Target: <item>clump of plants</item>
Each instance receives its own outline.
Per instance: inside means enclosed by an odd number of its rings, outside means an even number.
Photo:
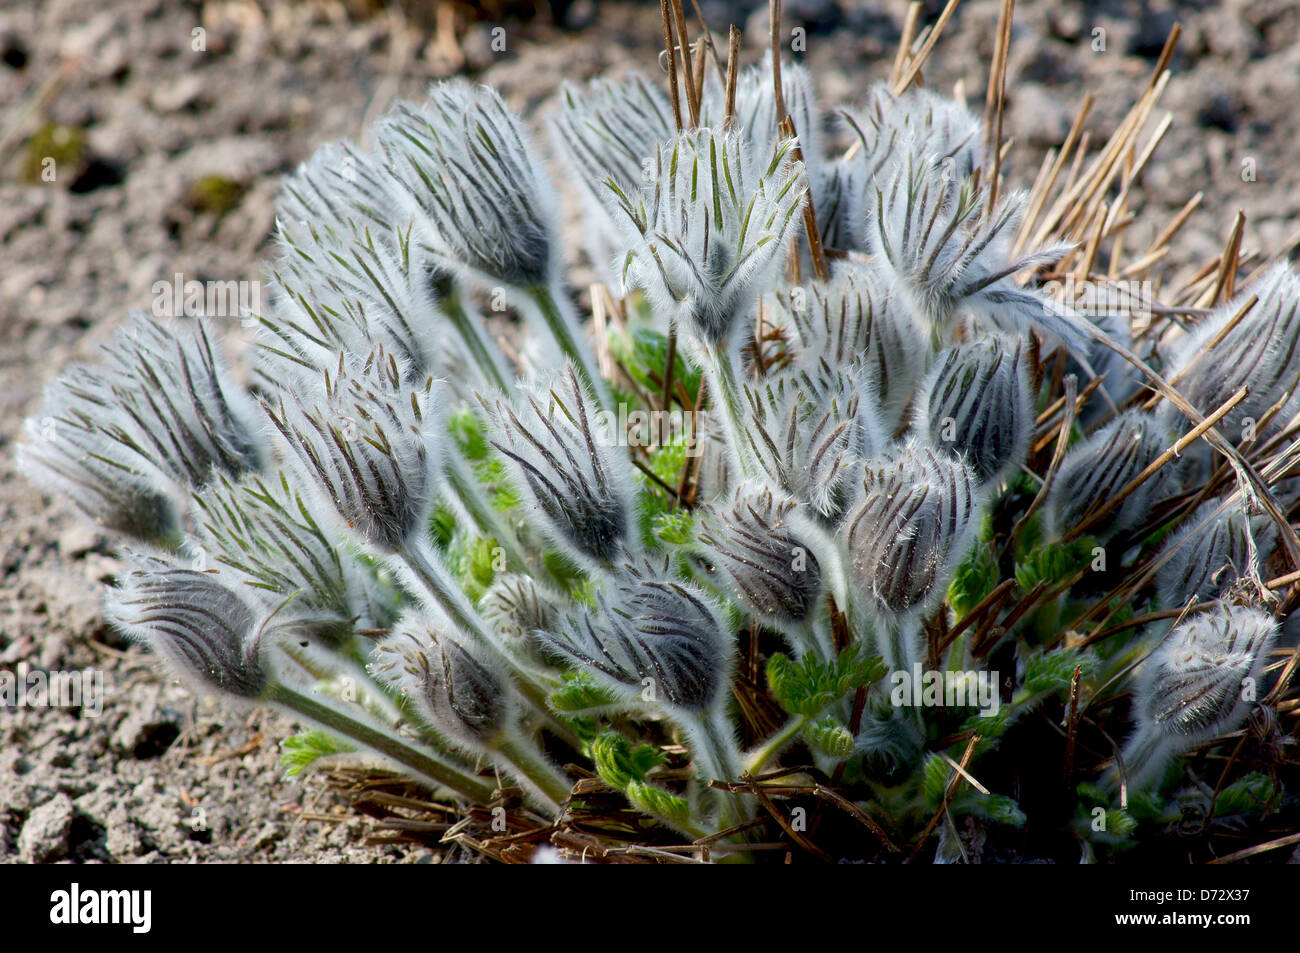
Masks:
[[[370,131],[371,148],[327,144],[283,183],[269,306],[258,316],[251,389],[236,384],[211,322],[132,317],[96,365],[71,367],[53,384],[18,453],[27,474],[66,495],[117,539],[127,566],[106,599],[108,619],[199,689],[284,708],[311,728],[285,743],[291,773],[320,762],[386,770],[467,812],[451,834],[495,859],[524,860],[543,842],[595,859],[762,859],[773,840],[812,859],[1109,859],[1134,851],[1220,854],[1293,822],[1294,653],[1282,632],[1298,593],[1294,517],[1300,280],[1288,265],[1242,258],[1239,221],[1219,261],[1186,284],[1143,297],[1184,214],[1145,248],[1136,246],[1137,182],[1163,131],[1146,132],[1175,37],[1129,117],[1099,151],[1080,152],[1087,107],[1026,192],[1007,185],[1000,118],[1011,7],[1005,10],[984,113],[920,86],[920,70],[951,10],[922,44],[907,32],[891,78],[828,113],[808,72],[773,51],[742,70],[736,32],[725,56],[667,3],[667,83],[637,77],[564,87],[551,108],[549,155],[493,90],[453,81],[392,109]],[[606,276],[578,310],[548,160],[582,201],[584,250]],[[504,301],[518,325],[484,318]]]

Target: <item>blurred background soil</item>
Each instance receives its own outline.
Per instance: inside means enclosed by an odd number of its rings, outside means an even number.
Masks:
[[[105,627],[98,610],[102,587],[119,568],[102,535],[17,475],[12,458],[24,418],[38,411],[42,387],[70,360],[91,360],[130,308],[149,309],[157,281],[260,279],[273,223],[273,201],[280,177],[327,140],[356,136],[398,97],[418,98],[429,81],[458,73],[495,86],[536,125],[560,82],[637,69],[656,76],[662,37],[657,3],[602,2],[465,4],[418,0],[391,5],[372,0],[177,2],[170,0],[12,0],[0,6],[0,670],[94,668],[103,672],[106,695],[100,717],[68,709],[0,709],[0,859],[28,861],[307,861],[432,862],[461,859],[457,849],[367,844],[371,829],[316,777],[284,781],[278,745],[294,726],[274,712],[232,709],[182,689]],[[1300,4],[1287,0],[1163,3],[1126,0],[1023,0],[1016,4],[1006,133],[1015,143],[1006,172],[1013,185],[1029,186],[1046,149],[1061,142],[1086,91],[1097,97],[1088,125],[1095,143],[1108,137],[1143,88],[1172,24],[1185,30],[1162,109],[1174,122],[1141,182],[1134,246],[1160,231],[1195,191],[1206,195],[1166,261],[1170,279],[1216,256],[1238,209],[1247,215],[1244,246],[1272,254],[1300,225],[1300,42]],[[860,101],[869,83],[888,75],[906,8],[903,0],[786,0],[786,27],[806,30],[806,52],[797,55],[814,73],[823,104]],[[999,2],[964,1],[925,69],[925,84],[949,93],[959,81],[972,103],[982,105]],[[700,5],[711,28],[742,25],[748,62],[766,47],[767,5],[711,0]],[[231,318],[228,330],[235,351],[246,332]],[[45,158],[55,159],[53,183],[41,177]],[[578,286],[591,274],[585,265],[574,273]]]

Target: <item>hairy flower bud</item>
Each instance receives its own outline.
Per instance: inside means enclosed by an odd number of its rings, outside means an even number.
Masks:
[[[507,681],[478,653],[455,639],[445,623],[439,623],[421,614],[410,613],[400,620],[379,652],[392,658],[376,670],[381,676],[390,677],[432,727],[472,750],[485,749],[508,727],[512,715]]]
[[[71,375],[47,390],[43,413],[25,421],[26,442],[17,446],[18,469],[39,487],[64,492],[78,508],[104,529],[159,548],[174,549],[179,541],[181,518],[179,503],[164,479],[143,459],[124,460],[121,445],[105,434],[100,426],[106,416],[113,412],[111,405],[72,397],[67,390]]]
[[[1066,454],[1048,497],[1047,514],[1056,534],[1063,534],[1078,524],[1096,507],[1103,505],[1135,478],[1163,452],[1168,444],[1164,429],[1153,415],[1138,411],[1128,411],[1090,436]],[[1138,488],[1094,532],[1122,530],[1134,526],[1146,516],[1151,504],[1162,497],[1173,477],[1174,466],[1170,464]]]
[[[1250,704],[1247,699],[1263,695],[1258,685],[1251,694],[1242,690],[1245,680],[1258,681],[1279,627],[1268,613],[1254,608],[1221,605],[1188,619],[1174,629],[1145,662],[1135,697],[1135,707],[1140,731],[1153,729],[1189,746],[1237,728]]]
[[[623,284],[644,288],[657,311],[681,322],[705,343],[716,346],[728,341],[742,314],[752,307],[756,295],[769,286],[806,196],[801,164],[792,159],[793,139],[781,142],[755,178],[738,133],[701,127],[684,133],[656,149],[654,187],[630,192],[616,182],[608,182],[624,241]]]
[[[121,586],[108,592],[105,611],[108,620],[129,637],[146,645],[176,672],[193,683],[231,695],[251,699],[263,696],[269,679],[260,655],[260,627],[251,607],[219,580],[219,574],[172,568],[156,560],[146,560],[143,566],[127,573]]]
[[[994,335],[984,340],[947,349],[940,357],[924,383],[915,416],[916,433],[935,446],[955,452],[969,464],[984,486],[997,484],[1023,463],[1036,419],[1020,340],[1011,341]]]
[[[1203,414],[1211,414],[1243,387],[1249,388],[1246,397],[1232,409],[1222,426],[1231,428],[1234,434],[1255,432],[1274,404],[1281,404],[1272,421],[1275,425],[1285,425],[1300,407],[1300,397],[1295,393],[1300,379],[1300,278],[1287,264],[1279,264],[1266,273],[1258,282],[1215,310],[1182,342],[1172,363],[1180,392]],[[1229,326],[1253,293],[1259,300],[1230,330]],[[1222,338],[1208,351],[1209,342],[1223,334]]]
[[[660,143],[670,140],[675,133],[670,103],[662,88],[638,74],[619,82],[598,77],[581,87],[566,82],[559,97],[559,107],[550,126],[555,147],[582,173],[577,178],[591,227],[583,230],[591,260],[599,265],[614,259],[618,233],[612,206],[607,201],[607,181],[612,181],[629,194],[640,186],[646,173],[645,160],[657,153]],[[612,269],[610,285],[617,285],[618,267]]]
[[[290,606],[306,629],[330,644],[349,638],[355,629],[386,625],[387,613],[374,618],[373,594],[360,566],[340,552],[337,542],[322,529],[306,499],[291,489],[284,474],[268,484],[255,477],[235,484],[224,478],[194,495],[200,549],[212,553],[213,561],[238,575],[252,598],[270,611],[292,598]]]
[[[734,120],[743,131],[751,158],[765,157],[781,137],[778,131],[771,58],[765,57],[762,62],[741,72],[737,79]],[[821,124],[811,74],[797,62],[783,62],[781,66],[782,96],[786,112],[794,123],[803,162],[811,177],[816,177],[823,161],[820,131]]]
[[[1016,285],[1013,275],[1059,260],[1071,247],[1065,244],[1050,246],[1019,258],[1011,258],[1011,242],[1028,196],[1015,192],[985,216],[984,193],[962,176],[908,154],[883,175],[877,212],[870,224],[868,243],[910,305],[937,329],[946,329],[962,313],[967,312],[1006,331],[1022,333],[1034,328],[1061,341],[1071,353],[1086,360],[1093,339],[1089,322],[1060,303]]]
[[[1222,501],[1213,500],[1204,504],[1185,519],[1183,528],[1168,539],[1159,554],[1171,556],[1158,570],[1156,581],[1158,601],[1162,609],[1172,609],[1184,606],[1189,600],[1206,601],[1217,598],[1233,588],[1241,579],[1256,579],[1275,537],[1271,524],[1264,517],[1252,518],[1238,505],[1233,504],[1216,516]]]
[[[512,573],[497,578],[483,595],[480,604],[481,613],[497,635],[502,636],[510,646],[523,646],[529,644],[538,630],[550,630],[559,621],[559,608],[556,596],[546,591],[531,577]]]
[[[437,477],[438,444],[435,438],[438,396],[431,377],[418,387],[405,384],[398,361],[379,348],[363,362],[346,360],[342,354],[336,376],[326,372],[320,399],[280,396],[278,408],[266,407],[269,418],[295,457],[300,473],[334,509],[340,518],[365,542],[387,553],[401,550],[413,537],[426,531],[428,512]]]
[[[807,534],[800,532],[797,504],[793,499],[777,497],[769,488],[749,486],[737,488],[728,505],[706,518],[705,531],[698,537],[707,547],[705,554],[730,582],[738,599],[755,615],[793,623],[804,621],[815,609],[823,588],[822,569]]]
[[[584,556],[599,562],[611,562],[630,539],[633,508],[626,460],[618,452],[608,421],[603,422],[588,387],[581,381],[572,363],[566,365],[551,388],[535,388],[517,408],[498,403],[495,412],[499,438],[492,444],[505,456],[534,508],[554,537]]]
[[[841,530],[856,574],[882,610],[902,614],[923,607],[943,592],[950,574],[964,556],[976,525],[977,491],[975,475],[964,462],[911,442],[873,460],[865,466],[858,499],[848,512]]]
[[[554,632],[540,633],[544,645],[563,660],[591,670],[622,696],[665,705],[696,716],[712,708],[721,699],[729,677],[729,646],[717,613],[696,587],[674,580],[663,571],[643,574],[629,570],[630,576],[620,580],[612,596],[599,596],[597,609],[569,619]]]
[[[832,367],[823,360],[806,368],[798,367],[776,374],[745,390],[748,406],[742,434],[750,452],[773,485],[827,517],[840,513],[855,464],[883,449],[886,439],[863,368],[853,365]]]
[[[434,85],[423,108],[400,103],[376,125],[375,137],[388,169],[402,185],[404,203],[415,219],[417,240],[439,266],[455,272],[466,272],[489,285],[500,282],[517,287],[545,286],[553,279],[558,253],[553,189],[527,140],[521,123],[492,88],[455,81]]]
[[[778,308],[786,314],[798,333],[800,354],[841,367],[858,364],[875,392],[885,431],[890,434],[898,427],[917,381],[924,375],[931,350],[929,340],[904,301],[889,292],[884,275],[870,265],[843,265],[838,267],[830,283],[787,289],[777,295]]]

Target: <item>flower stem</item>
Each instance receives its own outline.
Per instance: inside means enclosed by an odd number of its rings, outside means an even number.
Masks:
[[[613,409],[613,403],[607,385],[594,362],[591,348],[578,340],[579,328],[577,317],[564,295],[557,295],[551,287],[544,285],[535,285],[525,289],[528,296],[561,352],[573,360],[584,378],[595,394],[598,405],[605,409]]]
[[[281,684],[276,684],[271,688],[268,700],[310,721],[359,743],[411,771],[422,780],[448,789],[478,803],[489,803],[494,793],[491,786],[437,760],[405,740],[365,720],[347,714],[313,697]]]
[[[771,736],[749,755],[746,759],[746,773],[755,774],[805,727],[811,719],[807,714],[801,714],[790,718],[780,730]]]
[[[730,443],[734,450],[742,477],[756,476],[756,470],[745,435],[744,403],[731,358],[724,346],[705,344],[699,349],[703,356],[704,370],[708,378],[711,398],[715,399],[720,410]]]
[[[506,735],[494,744],[494,748],[517,774],[532,784],[550,809],[558,814],[571,793],[571,783],[533,748]]]
[[[440,304],[459,334],[471,359],[475,362],[486,380],[508,394],[511,390],[509,382],[511,377],[499,350],[485,332],[483,322],[467,312],[461,292],[457,289],[449,292],[440,300]]]

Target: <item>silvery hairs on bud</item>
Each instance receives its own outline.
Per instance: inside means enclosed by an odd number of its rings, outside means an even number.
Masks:
[[[629,465],[605,412],[598,409],[591,393],[571,363],[567,363],[549,385],[539,383],[525,390],[523,398],[515,407],[499,402],[488,410],[494,417],[496,437],[492,444],[504,455],[531,505],[555,540],[582,558],[608,564],[632,541],[634,502]]]
[[[978,488],[974,472],[962,461],[912,440],[872,459],[862,469],[859,495],[845,516],[841,531],[854,570],[862,586],[873,596],[879,612],[901,614],[924,609],[943,594],[951,573],[965,555],[977,526]]]
[[[478,651],[464,644],[453,635],[451,625],[424,610],[404,614],[379,648],[380,663],[375,666],[375,674],[390,681],[410,702],[430,727],[471,751],[482,752],[509,726],[512,715],[508,680]]]
[[[406,383],[398,361],[380,347],[363,361],[340,354],[337,370],[323,372],[323,389],[315,400],[280,394],[278,406],[265,405],[268,415],[306,484],[312,486],[361,541],[387,554],[399,551],[426,532],[428,514],[439,473],[440,392],[431,377],[416,386]]]
[[[74,368],[64,386],[70,402],[80,406],[103,434],[120,446],[114,458],[145,461],[180,488],[202,486],[216,472],[234,476],[263,469],[265,457],[256,411],[250,399],[234,381],[226,365],[212,345],[203,322],[166,324],[137,312],[104,350],[109,360],[99,369]]]
[[[934,446],[959,454],[972,468],[984,487],[999,484],[1024,462],[1036,417],[1021,340],[992,335],[980,341],[954,346],[941,353],[922,386],[914,417],[915,432]]]
[[[744,389],[747,404],[742,435],[746,448],[774,486],[829,518],[839,514],[851,489],[856,464],[884,449],[887,439],[863,368],[852,365],[831,366],[822,359],[776,373]]]
[[[274,295],[270,315],[261,319],[259,357],[266,368],[262,374],[277,386],[284,384],[283,370],[313,386],[319,379],[316,369],[333,361],[341,349],[361,358],[380,345],[399,360],[409,380],[420,379],[454,365],[461,370],[459,344],[449,330],[428,274],[412,250],[409,230],[397,232],[349,223],[334,229],[312,229],[301,235],[282,231],[280,242],[284,254],[272,274]]]
[[[1222,596],[1242,582],[1262,584],[1259,575],[1276,539],[1276,532],[1271,522],[1263,515],[1252,517],[1245,512],[1240,504],[1218,500],[1209,500],[1184,519],[1182,527],[1165,541],[1158,555],[1170,557],[1157,571],[1156,583],[1158,604],[1163,609],[1178,609],[1193,601],[1208,601]]]
[[[581,86],[566,82],[560,92],[559,107],[550,122],[551,137],[557,152],[575,166],[587,221],[594,227],[584,231],[591,260],[599,265],[614,259],[618,231],[607,196],[606,180],[611,180],[629,193],[640,186],[649,170],[646,164],[657,152],[660,143],[672,139],[676,132],[669,99],[660,86],[636,73],[622,82],[598,77]],[[610,285],[616,287],[619,276],[618,268],[611,268]]]
[[[730,499],[714,507],[705,517],[699,538],[702,555],[719,571],[740,603],[756,618],[778,624],[802,623],[815,611],[824,589],[823,568],[814,551],[818,548],[811,528],[798,512],[798,503],[758,483],[738,487]]]
[[[1274,429],[1285,425],[1300,408],[1296,391],[1300,378],[1300,278],[1286,263],[1280,263],[1230,301],[1216,308],[1180,345],[1171,363],[1182,395],[1205,415],[1213,412],[1244,386],[1250,390],[1245,398],[1235,406],[1223,425],[1235,424],[1234,430],[1258,425],[1275,404],[1282,404],[1273,418]],[[1259,300],[1232,329],[1225,331],[1253,294]],[[1222,339],[1208,352],[1208,343],[1222,333]],[[1161,406],[1171,416],[1178,414],[1174,408]]]
[[[1017,286],[1014,275],[1058,260],[1072,247],[1066,244],[1049,246],[1015,259],[1009,250],[1028,195],[1020,191],[1009,195],[989,215],[984,214],[984,195],[971,181],[907,152],[881,174],[876,213],[869,221],[868,247],[886,268],[895,287],[917,312],[938,329],[946,329],[962,310],[1012,333],[1038,330],[1062,342],[1075,357],[1085,362],[1093,340],[1090,323],[1067,307],[1034,291]]]
[[[1255,608],[1221,604],[1191,617],[1175,628],[1144,664],[1135,699],[1139,725],[1149,724],[1166,734],[1187,740],[1191,745],[1235,728],[1249,706],[1242,693],[1244,679],[1259,679],[1278,630],[1277,622],[1267,613]],[[1256,697],[1264,695],[1257,685]]]
[[[276,203],[276,218],[279,231],[291,242],[303,242],[313,233],[331,231],[341,234],[355,227],[373,228],[378,236],[389,236],[401,220],[398,196],[395,185],[375,156],[349,142],[332,142],[321,146],[282,181]]]
[[[971,177],[976,169],[985,165],[983,124],[979,117],[960,104],[922,88],[912,87],[896,97],[888,83],[880,82],[870,88],[864,108],[838,111],[842,124],[856,136],[858,148],[843,163],[838,175],[843,193],[839,237],[846,244],[835,246],[866,251],[870,221],[878,209],[879,199],[875,189],[879,180],[905,151],[911,159],[944,167],[963,180]]]
[[[555,198],[551,187],[518,119],[491,88],[451,80],[434,85],[424,106],[400,103],[377,123],[374,134],[388,170],[402,186],[404,216],[415,221],[416,240],[439,266],[489,286],[500,283],[519,288],[551,285],[558,260]]]
[[[223,477],[194,494],[197,546],[229,575],[239,580],[239,590],[270,612],[290,600],[289,606],[305,630],[332,645],[350,638],[355,628],[377,628],[388,624],[389,613],[374,614],[379,607],[374,584],[354,560],[341,553],[337,541],[324,531],[308,500],[292,489],[282,473],[276,480],[248,477],[236,484]]]
[[[1069,531],[1086,517],[1091,510],[1104,504],[1134,479],[1164,451],[1171,441],[1160,421],[1150,413],[1131,409],[1095,432],[1066,454],[1048,497],[1046,510],[1053,532],[1058,535]],[[1176,464],[1172,462],[1138,487],[1103,524],[1092,528],[1093,536],[1135,527],[1147,516],[1150,506],[1169,492],[1176,477]]]
[[[784,259],[782,254],[806,195],[801,164],[792,159],[793,140],[786,140],[767,153],[759,176],[754,176],[739,133],[733,128],[722,133],[703,126],[683,133],[656,149],[653,186],[630,191],[612,180],[607,183],[623,237],[622,284],[643,288],[656,311],[680,323],[705,344],[716,347],[726,344],[742,315],[753,308],[756,296],[767,289]]]
[[[92,520],[109,532],[164,549],[174,549],[179,541],[182,520],[178,494],[145,456],[124,453],[122,446],[100,428],[114,413],[119,413],[98,370],[74,366],[56,383],[47,387],[41,413],[24,422],[25,441],[17,446],[17,467],[35,486],[61,491]]]
[[[766,56],[761,63],[743,70],[737,78],[735,109],[735,120],[743,132],[750,158],[758,162],[768,155],[781,138],[778,129],[771,58]],[[782,93],[786,111],[794,123],[803,162],[811,180],[818,184],[824,160],[821,138],[821,116],[817,106],[815,89],[810,72],[798,63],[787,61],[781,64]],[[762,169],[753,169],[754,174],[761,174]]]
[[[723,701],[730,671],[731,643],[714,606],[697,586],[676,580],[664,568],[640,570],[627,566],[626,575],[616,579],[611,592],[597,594],[597,607],[565,620],[555,630],[537,633],[543,647],[565,662],[589,672],[635,708],[651,697],[654,703],[696,719]]]
[[[838,263],[830,283],[784,289],[776,295],[777,311],[795,327],[799,341],[799,353],[814,361],[823,358],[833,366],[860,364],[875,393],[886,433],[897,430],[917,381],[924,375],[931,350],[928,334],[918,324],[910,307],[889,290],[887,278],[874,264]]]
[[[219,574],[174,568],[157,559],[142,559],[126,573],[120,585],[107,593],[105,615],[109,622],[132,639],[146,645],[176,673],[194,685],[250,700],[264,696],[268,686],[268,674],[261,652],[262,626],[252,608],[226,584]]]
[[[533,644],[537,630],[550,630],[559,622],[562,597],[540,585],[530,576],[514,573],[506,573],[497,577],[480,599],[479,609],[494,634],[500,637],[509,650],[526,655]]]

